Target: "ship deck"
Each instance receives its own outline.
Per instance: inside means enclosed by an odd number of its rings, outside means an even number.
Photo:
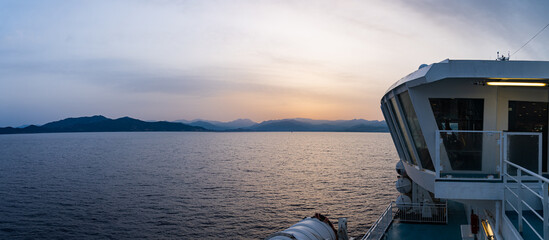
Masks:
[[[453,240],[461,240],[461,234],[460,225],[468,224],[463,205],[460,203],[452,201],[448,201],[448,224],[435,224],[413,223],[404,223],[397,220],[393,221],[393,222],[385,234],[385,240],[436,240],[440,239]]]

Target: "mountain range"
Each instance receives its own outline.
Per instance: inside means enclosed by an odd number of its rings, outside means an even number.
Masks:
[[[249,119],[239,119],[232,121],[226,122],[206,120],[198,119],[196,119],[191,121],[183,120],[177,120],[174,122],[179,122],[187,124],[193,126],[198,126],[203,127],[207,129],[218,131],[221,131],[235,129],[242,129],[250,127],[257,124],[257,123]]]
[[[385,121],[373,121],[361,119],[345,120],[316,120],[304,118],[291,118],[293,119],[270,120],[259,123],[254,122],[248,119],[239,119],[234,121],[228,122],[211,121],[198,119],[193,121],[179,120],[177,121],[193,126],[199,126],[210,130],[219,131],[318,131],[341,132],[387,132],[388,130]]]
[[[69,118],[48,123],[40,126],[30,125],[18,128],[7,127],[5,128],[0,128],[0,134],[33,133],[76,132],[120,132],[143,131],[317,131],[340,132],[387,132],[388,129],[385,121],[371,121],[362,119],[344,120],[317,120],[302,118],[271,120],[258,123],[252,121],[248,119],[239,119],[228,122],[213,121],[197,119],[192,121],[182,120],[178,120],[174,122],[160,121],[144,121],[128,117],[124,117],[116,119],[112,119],[99,115],[95,115],[97,116]]]
[[[41,126],[31,125],[21,128],[11,128],[13,127],[0,128],[0,134],[33,133],[73,132],[119,132],[142,131],[209,131],[201,127],[187,125],[187,124],[163,121],[148,122],[128,117],[124,117],[116,119],[110,119],[100,115],[95,115],[97,116],[85,117],[69,118],[48,123]]]

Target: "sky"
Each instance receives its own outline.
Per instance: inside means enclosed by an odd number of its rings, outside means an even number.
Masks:
[[[383,120],[378,102],[389,86],[424,63],[428,64],[448,59],[496,59],[496,51],[513,53],[549,22],[549,1],[442,1],[428,0],[408,1],[378,0],[358,1],[325,1],[321,0],[271,1],[206,0],[188,1],[165,0],[153,1],[136,0],[42,1],[0,0],[0,126],[38,125],[69,117],[103,115],[112,118],[127,116],[147,120],[204,119],[226,121],[243,118],[259,121],[297,117],[332,120],[361,118],[371,120]],[[549,30],[546,30],[516,54],[510,60],[549,60]]]

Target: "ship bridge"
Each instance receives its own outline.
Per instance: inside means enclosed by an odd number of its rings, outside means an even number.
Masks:
[[[449,199],[461,201],[469,206],[483,206],[485,218],[490,219],[496,227],[496,231],[506,236],[522,236],[527,229],[533,229],[533,236],[549,239],[548,218],[548,164],[549,86],[549,62],[539,61],[490,61],[468,60],[445,60],[439,63],[423,65],[416,71],[403,78],[390,87],[381,100],[381,107],[399,156],[409,178],[417,189],[409,194],[413,202],[432,201],[439,199]],[[528,221],[524,211],[531,211],[537,220]],[[516,227],[509,230],[499,229],[505,222]],[[538,227],[535,222],[539,220],[544,223]]]

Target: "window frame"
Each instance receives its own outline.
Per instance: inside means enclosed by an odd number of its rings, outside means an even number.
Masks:
[[[391,103],[393,110],[398,112],[392,114],[396,115],[395,120],[398,121],[399,131],[401,133],[401,137],[410,156],[410,163],[414,165],[419,167],[419,169],[423,169],[420,161],[418,161],[419,157],[415,149],[415,144],[411,136],[411,133],[404,117],[405,116],[402,110],[402,107],[398,98],[398,95],[393,92],[393,97],[389,99]],[[400,114],[400,119],[399,117]]]
[[[419,119],[413,105],[410,93],[409,91],[404,91],[394,97],[398,99],[403,116],[408,130],[411,137],[413,147],[421,165],[423,169],[435,172],[435,164],[432,157],[419,122]],[[409,101],[410,109],[409,108],[410,117],[407,113],[402,100],[406,94]],[[420,150],[425,151],[427,154],[424,160],[420,155]],[[412,114],[415,116],[416,122],[412,123],[410,119]],[[421,149],[418,144],[418,141],[422,142],[423,147]],[[413,134],[414,132],[412,128],[412,124],[416,134]],[[424,165],[432,167],[428,168],[424,167]]]
[[[383,100],[381,104],[381,109],[384,116],[392,138],[393,142],[394,143],[400,158],[404,161],[408,162],[407,156],[401,144],[401,140],[394,125],[394,120],[390,115],[387,104],[387,101]]]

